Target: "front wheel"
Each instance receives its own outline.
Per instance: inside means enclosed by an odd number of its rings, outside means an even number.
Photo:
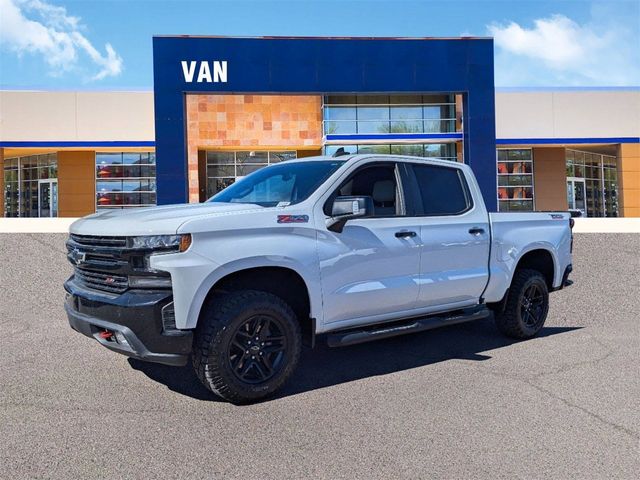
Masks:
[[[234,403],[245,403],[258,400],[272,394],[284,384],[297,365],[301,349],[301,336],[299,323],[292,309],[281,298],[265,292],[246,290],[231,293],[213,298],[200,319],[194,342],[193,363],[197,376],[206,387],[219,396]]]
[[[525,339],[533,337],[540,331],[544,324],[549,310],[549,294],[545,279],[539,271],[528,269],[523,269],[515,272],[509,292],[504,311],[495,315],[495,321],[498,328],[501,332],[510,337],[520,339]]]

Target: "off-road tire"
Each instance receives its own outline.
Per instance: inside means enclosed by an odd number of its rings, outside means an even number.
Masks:
[[[270,395],[283,386],[294,370],[299,360],[301,349],[301,332],[298,320],[292,309],[279,297],[262,291],[244,290],[213,297],[204,307],[195,335],[192,359],[195,372],[202,383],[215,394],[228,401],[239,404],[254,402]],[[233,369],[234,358],[231,352],[237,351],[238,329],[250,328],[255,318],[271,318],[285,345],[284,356],[280,358],[278,371],[272,377],[265,380],[251,383],[240,378],[238,372],[241,368]],[[260,370],[264,370],[264,364],[260,362]]]
[[[540,272],[530,269],[522,269],[516,271],[513,278],[504,310],[500,312],[495,312],[495,322],[498,329],[508,337],[519,339],[526,339],[535,336],[543,326],[549,310],[549,294],[545,279]],[[526,294],[533,285],[539,292],[542,300],[538,317],[532,323],[531,316],[526,314]]]

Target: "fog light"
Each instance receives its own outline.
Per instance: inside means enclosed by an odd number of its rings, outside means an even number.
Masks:
[[[161,310],[162,319],[163,327],[163,333],[170,334],[177,331],[176,326],[175,320],[175,316],[174,303],[172,302],[163,307]]]
[[[171,276],[155,276],[151,275],[149,276],[133,276],[129,277],[129,286],[132,288],[171,288]]]

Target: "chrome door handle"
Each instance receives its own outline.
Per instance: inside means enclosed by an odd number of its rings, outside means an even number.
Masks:
[[[478,227],[474,227],[469,229],[469,233],[473,235],[480,235],[485,233],[485,230],[482,228]]]
[[[399,231],[395,233],[395,237],[398,238],[411,238],[416,236],[417,235],[416,232],[412,231]]]

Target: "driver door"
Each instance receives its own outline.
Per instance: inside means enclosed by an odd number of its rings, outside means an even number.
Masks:
[[[323,296],[324,324],[333,324],[331,328],[370,323],[385,315],[401,316],[415,307],[419,289],[416,279],[419,273],[420,247],[420,227],[413,218],[408,217],[402,185],[405,172],[403,164],[394,162],[384,163],[377,162],[359,168],[344,181],[329,198],[323,209],[330,214],[333,200],[336,196],[371,196],[374,204],[373,216],[348,220],[341,233],[321,229],[318,236],[319,248],[320,272]]]

